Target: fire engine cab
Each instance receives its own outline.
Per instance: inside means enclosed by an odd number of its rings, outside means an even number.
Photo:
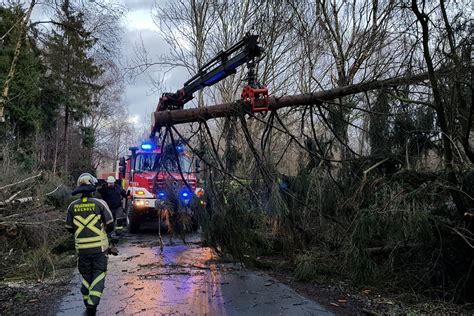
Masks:
[[[158,220],[157,205],[168,203],[172,206],[179,204],[190,208],[195,204],[193,200],[202,196],[203,190],[197,187],[197,181],[196,172],[199,172],[199,161],[195,160],[194,165],[192,158],[185,150],[183,144],[178,144],[172,148],[169,144],[163,148],[150,142],[145,142],[139,147],[130,147],[131,154],[127,157],[122,157],[119,162],[119,177],[122,186],[127,192],[126,210],[127,216],[127,225],[130,233],[136,233],[143,222]]]

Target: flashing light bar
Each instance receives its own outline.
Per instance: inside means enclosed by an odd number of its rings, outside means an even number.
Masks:
[[[149,143],[145,143],[141,144],[141,149],[144,150],[151,150],[153,149],[153,145]]]
[[[144,140],[140,146],[141,149],[144,150],[151,150],[155,149],[156,146],[155,145],[151,140]]]
[[[136,193],[134,194],[139,195],[145,195],[145,192],[142,190],[138,190],[134,192]]]

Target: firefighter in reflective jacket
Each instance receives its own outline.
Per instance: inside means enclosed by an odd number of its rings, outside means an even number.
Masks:
[[[107,251],[109,247],[107,233],[113,231],[113,227],[114,223],[112,214],[106,203],[102,200],[92,197],[98,180],[87,172],[78,178],[77,186],[72,195],[81,194],[81,198],[74,201],[69,205],[67,213],[66,226],[67,230],[74,234],[75,246],[79,258],[78,265],[78,269],[82,277],[82,285],[81,290],[88,315],[95,315],[104,287],[107,267]]]

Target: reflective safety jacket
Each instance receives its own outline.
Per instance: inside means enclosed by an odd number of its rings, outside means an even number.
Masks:
[[[107,204],[102,200],[90,197],[82,197],[82,198],[74,201],[69,205],[66,220],[66,228],[74,229],[75,247],[79,255],[92,254],[100,253],[106,251],[109,247],[107,234],[105,230],[105,226],[113,222],[113,216]]]

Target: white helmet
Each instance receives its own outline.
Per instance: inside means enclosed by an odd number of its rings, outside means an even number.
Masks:
[[[106,182],[110,184],[114,184],[116,181],[114,177],[112,176],[108,176]]]
[[[78,178],[77,182],[77,186],[84,185],[91,185],[95,186],[97,184],[98,180],[93,176],[89,173],[82,173]]]

